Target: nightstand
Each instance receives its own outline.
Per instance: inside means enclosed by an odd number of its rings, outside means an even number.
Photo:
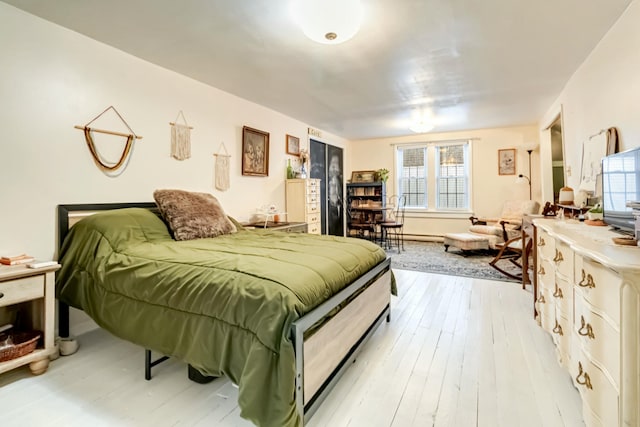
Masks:
[[[0,373],[28,364],[32,373],[36,375],[44,373],[48,368],[50,357],[57,353],[54,338],[54,322],[55,300],[54,289],[55,273],[61,266],[57,264],[56,265],[38,269],[32,269],[22,265],[14,266],[0,266],[0,324],[11,322],[12,313],[21,312],[23,325],[41,331],[43,335],[40,340],[41,344],[32,352],[24,356],[0,363]]]

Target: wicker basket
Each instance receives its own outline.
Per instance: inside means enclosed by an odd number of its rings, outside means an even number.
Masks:
[[[28,354],[34,351],[41,336],[41,331],[28,331],[26,332],[14,332],[9,334],[13,341],[13,345],[0,349],[0,362],[8,361]]]

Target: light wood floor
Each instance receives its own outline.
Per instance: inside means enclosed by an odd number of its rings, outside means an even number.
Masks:
[[[392,300],[392,322],[381,326],[308,424],[313,427],[335,426],[582,426],[580,398],[567,373],[557,364],[551,338],[539,328],[531,316],[531,294],[516,284],[397,270],[399,297]],[[0,426],[247,426],[251,424],[240,418],[236,402],[237,390],[224,378],[205,386],[187,380],[185,364],[168,361],[154,369],[154,379],[146,382],[143,377],[143,350],[99,330],[79,336],[81,348],[77,354],[54,361],[46,374],[34,378],[25,367],[0,376]]]

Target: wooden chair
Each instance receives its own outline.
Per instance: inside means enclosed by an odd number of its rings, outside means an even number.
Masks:
[[[381,237],[386,248],[390,249],[394,240],[399,254],[401,250],[404,250],[404,237],[403,232],[406,198],[403,194],[402,196],[391,196],[389,205],[396,207],[391,214],[392,218],[389,218],[378,224],[381,228]]]
[[[492,261],[488,262],[491,266],[503,274],[513,279],[521,281],[523,290],[526,285],[531,283],[528,273],[528,261],[532,246],[532,239],[523,229],[521,235],[510,239],[503,243],[499,243],[495,246],[499,251]],[[504,269],[499,262],[507,261],[519,268],[520,273],[515,274]]]

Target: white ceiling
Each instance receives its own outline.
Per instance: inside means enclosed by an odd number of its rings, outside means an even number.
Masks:
[[[144,59],[283,113],[317,128],[351,139],[406,135],[411,117],[422,110],[432,114],[438,132],[536,123],[560,92],[570,77],[632,0],[362,0],[366,13],[362,29],[352,40],[340,45],[321,45],[308,40],[291,20],[286,0],[3,0],[7,3]]]

